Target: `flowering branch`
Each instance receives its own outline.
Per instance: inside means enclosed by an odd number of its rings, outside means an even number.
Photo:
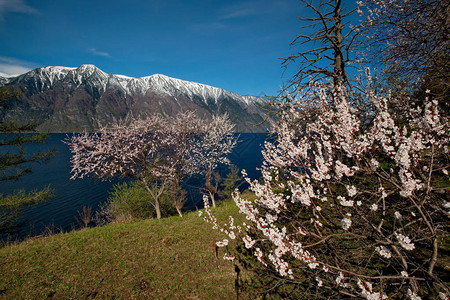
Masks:
[[[384,299],[391,295],[402,294],[411,298],[417,297],[420,290],[434,286],[432,293],[449,293],[448,288],[442,280],[442,270],[436,271],[439,255],[447,255],[440,251],[439,239],[448,237],[447,217],[442,207],[447,204],[438,193],[441,180],[448,180],[448,175],[437,170],[448,168],[449,121],[439,110],[437,102],[427,98],[420,104],[370,90],[370,83],[362,95],[342,86],[317,84],[300,98],[280,103],[280,123],[273,129],[277,136],[277,143],[266,142],[263,152],[262,181],[251,180],[243,173],[257,199],[251,202],[235,192],[232,197],[249,224],[239,236],[250,253],[262,266],[258,272],[276,273],[283,278],[299,282],[310,282],[296,287],[303,292],[311,282],[316,282],[317,292],[321,297],[332,297],[341,292],[355,294],[368,299]],[[307,119],[302,102],[316,102],[318,114],[314,119]],[[398,102],[411,104],[405,114],[399,115],[392,108]],[[373,107],[371,111],[362,111],[356,103],[362,98]],[[235,255],[242,260],[252,259],[247,255]],[[420,175],[425,167],[428,175],[424,180]],[[326,286],[334,289],[320,289]]]

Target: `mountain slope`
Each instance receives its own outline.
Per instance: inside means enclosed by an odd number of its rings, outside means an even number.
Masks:
[[[182,111],[195,111],[199,116],[207,118],[214,114],[228,112],[232,121],[236,124],[236,132],[263,132],[267,130],[268,124],[256,127],[265,117],[264,111],[261,107],[269,102],[263,97],[243,96],[217,88],[193,82],[185,81],[158,74],[140,78],[134,78],[121,75],[108,74],[92,65],[83,65],[77,68],[59,67],[43,67],[13,78],[1,78],[0,85],[10,86],[15,90],[22,90],[19,101],[15,101],[8,111],[4,111],[2,117],[8,120],[18,119],[22,121],[32,121],[40,123],[38,130],[53,132],[68,132],[97,129],[100,125],[109,125],[116,122],[158,113],[165,115],[173,115]]]

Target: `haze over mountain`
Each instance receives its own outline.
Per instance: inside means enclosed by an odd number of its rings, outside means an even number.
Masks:
[[[12,101],[9,109],[2,112],[4,120],[18,120],[24,122],[38,122],[38,131],[53,132],[77,132],[85,130],[92,131],[103,125],[110,125],[117,122],[134,118],[139,118],[156,113],[171,116],[183,111],[195,111],[199,116],[208,118],[217,113],[221,114],[228,112],[230,118],[236,125],[236,132],[265,132],[269,126],[267,122],[258,126],[266,116],[265,112],[261,107],[268,103],[267,98],[251,96],[243,96],[214,87],[193,82],[185,81],[159,74],[138,78],[134,78],[121,75],[107,74],[93,65],[83,65],[77,68],[61,67],[45,67],[36,69],[22,75],[10,78],[0,77],[0,86],[10,86],[14,91],[21,90],[18,101]]]

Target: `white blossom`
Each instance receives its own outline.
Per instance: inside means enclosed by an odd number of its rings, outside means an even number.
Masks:
[[[385,293],[377,292],[373,292],[373,288],[371,283],[369,282],[365,282],[363,283],[359,278],[357,282],[359,288],[361,289],[361,295],[367,299],[370,300],[379,300],[386,299],[388,298],[386,294]]]
[[[411,241],[409,237],[403,235],[403,234],[395,232],[396,233],[394,233],[398,241],[403,248],[407,250],[412,250],[415,248],[414,243],[411,243]]]
[[[316,276],[316,278],[315,278],[317,282],[317,285],[318,287],[322,287],[323,283],[323,282],[320,277]]]
[[[345,218],[341,219],[341,225],[342,229],[347,230],[351,227],[352,222],[350,218],[346,217],[343,217]]]
[[[345,279],[342,272],[340,272],[338,277],[335,280],[337,285],[341,287],[348,288],[350,287],[350,284],[347,282],[345,282]]]
[[[216,242],[217,247],[224,247],[228,245],[229,241],[226,239],[224,239],[224,240]]]
[[[435,151],[448,148],[448,122],[443,122],[437,104],[425,99],[422,110],[410,107],[409,99],[398,99],[391,94],[386,96],[371,89],[364,95],[373,108],[367,117],[372,121],[360,126],[361,112],[352,101],[353,97],[343,86],[328,90],[317,84],[314,96],[308,98],[308,91],[298,91],[299,95],[305,92],[305,99],[313,99],[315,111],[319,112],[313,119],[303,115],[303,101],[300,96],[288,97],[286,102],[276,104],[280,110],[280,119],[274,126],[275,142],[268,141],[264,143],[262,173],[262,180],[250,179],[246,173],[242,174],[257,199],[250,201],[237,191],[233,193],[233,199],[249,225],[244,228],[253,232],[265,250],[255,247],[255,241],[244,235],[243,243],[252,249],[255,256],[261,264],[277,271],[280,276],[298,280],[297,270],[307,267],[316,268],[315,280],[318,287],[323,287],[326,278],[332,276],[338,266],[329,260],[327,265],[312,253],[326,253],[319,239],[331,236],[330,227],[337,222],[343,231],[372,229],[374,233],[378,230],[382,232],[376,239],[367,238],[367,246],[376,252],[370,259],[393,267],[384,275],[393,277],[385,282],[388,288],[364,281],[358,281],[359,290],[353,292],[367,299],[386,299],[391,283],[400,283],[406,279],[388,273],[401,267],[390,246],[393,236],[404,250],[402,254],[409,259],[409,251],[415,249],[414,242],[400,230],[403,223],[389,221],[389,214],[399,221],[405,219],[412,220],[411,227],[404,227],[420,239],[423,231],[414,231],[416,227],[422,226],[424,222],[416,222],[413,197],[422,197],[428,182],[420,176],[421,168],[430,164],[430,155]],[[336,289],[353,287],[349,283],[357,283],[358,277],[354,274],[342,272],[336,278]],[[442,170],[442,164],[436,160],[432,170]],[[350,236],[350,232],[340,232],[337,236],[346,235]],[[397,108],[403,113],[400,123]],[[367,180],[361,181],[359,176],[368,176]],[[381,162],[386,162],[387,168],[381,168]],[[447,209],[450,203],[443,202],[443,207]],[[291,259],[298,260],[292,264],[296,268],[291,268]],[[403,277],[408,275],[405,270],[400,273]],[[419,297],[410,291],[410,297]],[[352,219],[350,212],[359,217]],[[229,236],[228,230],[220,229]],[[307,247],[301,244],[307,240]]]
[[[348,207],[352,207],[354,205],[354,201],[352,200],[348,200],[344,197],[342,196],[338,196],[337,199],[340,200],[340,204],[343,206]]]
[[[267,266],[267,263],[266,263],[262,260],[263,254],[260,248],[256,248],[254,254],[261,263],[265,266]]]
[[[421,300],[421,297],[419,296],[414,292],[413,292],[409,289],[408,288],[407,295],[410,299],[411,300]]]
[[[391,258],[392,254],[390,250],[384,246],[377,246],[375,249],[380,255],[386,258]]]
[[[353,197],[354,196],[357,194],[357,190],[355,186],[347,186],[349,185],[346,186],[349,197]]]
[[[235,256],[227,255],[229,254],[224,254],[223,257],[224,260],[233,261],[237,260],[236,259],[236,258]]]
[[[370,163],[372,170],[376,171],[379,167],[379,162],[374,158],[372,158],[370,162]]]
[[[247,234],[244,238],[243,236],[243,240],[245,244],[245,247],[248,249],[252,247],[255,243],[256,241],[251,239]]]

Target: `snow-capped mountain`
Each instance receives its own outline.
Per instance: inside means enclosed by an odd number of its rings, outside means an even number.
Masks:
[[[22,90],[18,101],[14,101],[9,109],[1,112],[3,118],[8,120],[17,119],[24,121],[38,122],[40,131],[61,132],[68,132],[86,130],[95,130],[101,125],[108,125],[118,121],[158,113],[165,115],[173,115],[182,111],[194,111],[200,116],[208,118],[213,114],[228,112],[232,120],[236,125],[236,131],[243,132],[265,132],[269,124],[254,127],[265,118],[265,113],[261,107],[269,102],[266,98],[251,96],[243,96],[214,87],[198,83],[181,80],[158,74],[140,78],[134,78],[121,75],[108,74],[92,65],[83,65],[77,68],[61,67],[45,67],[36,69],[22,75],[11,78],[0,77],[0,86],[10,86],[14,90]]]

